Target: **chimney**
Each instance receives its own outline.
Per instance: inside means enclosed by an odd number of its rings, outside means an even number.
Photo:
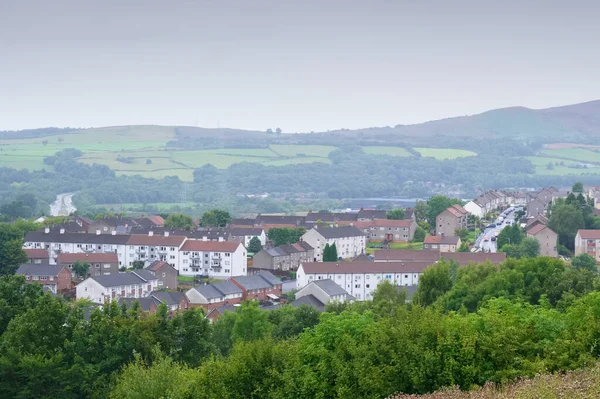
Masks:
[[[148,236],[153,236],[153,231],[149,231]]]
[[[65,229],[63,228],[60,229],[60,234],[64,234],[65,233]]]
[[[169,231],[164,231],[164,235],[165,237],[169,237],[169,233],[170,235]]]
[[[116,234],[116,230],[113,230],[111,233],[111,235],[115,236]]]
[[[46,227],[44,231],[45,231],[45,234],[49,234],[50,232],[50,228],[48,227]]]
[[[101,235],[101,230],[99,229],[96,230],[96,235]]]

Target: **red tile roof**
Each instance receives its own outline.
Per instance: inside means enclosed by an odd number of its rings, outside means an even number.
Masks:
[[[113,253],[62,253],[58,255],[57,264],[69,264],[78,261],[93,263],[118,263],[118,258],[117,254]]]
[[[543,224],[537,224],[531,228],[527,231],[527,235],[535,236],[536,235],[542,231],[547,228],[550,230],[548,227]]]
[[[455,204],[446,209],[448,211],[453,215],[457,217],[462,217],[466,215],[468,213],[467,212],[462,206]]]
[[[223,242],[213,241],[187,240],[181,249],[183,251],[198,251],[221,252],[235,252],[242,243],[238,242],[222,241]]]
[[[158,261],[153,263],[148,267],[147,266],[147,270],[150,270],[155,272],[159,270],[163,267],[166,266],[171,266],[166,262],[162,261]]]
[[[164,226],[165,221],[164,218],[158,215],[155,215],[147,217],[154,225],[159,226]]]
[[[580,229],[582,230],[578,230],[578,233],[582,239],[600,239],[600,230],[586,230]]]
[[[43,249],[24,249],[25,253],[27,254],[27,258],[30,259],[49,259],[49,255],[47,250]]]
[[[179,247],[187,238],[183,236],[169,236],[167,237],[159,235],[131,235],[126,245],[160,246],[170,246]]]

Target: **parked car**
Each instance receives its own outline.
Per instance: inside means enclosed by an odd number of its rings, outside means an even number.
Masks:
[[[494,235],[491,239],[491,241],[496,241],[497,239]]]
[[[496,224],[491,224],[486,227],[487,228],[495,228],[496,226]]]

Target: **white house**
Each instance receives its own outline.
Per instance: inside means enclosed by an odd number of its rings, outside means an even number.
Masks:
[[[344,259],[353,258],[361,254],[365,253],[366,247],[366,236],[362,230],[354,226],[341,226],[337,227],[315,227],[305,233],[300,239],[306,242],[314,248],[315,261],[321,261],[324,248],[327,244],[331,245],[336,244],[338,257]]]
[[[240,302],[242,298],[243,292],[241,288],[229,281],[223,281],[215,283],[195,286],[187,291],[185,294],[191,306],[201,306],[207,309],[218,306],[230,304],[235,304]]]
[[[418,284],[420,274],[429,266],[436,262],[418,262],[339,262],[314,262],[302,264],[297,271],[297,289],[300,290],[312,282],[326,279],[330,279],[359,301],[372,299],[372,295],[377,286],[381,281],[386,280],[397,286],[410,286]]]
[[[476,198],[476,200],[469,201],[469,202],[462,207],[470,214],[480,218],[484,217],[486,213],[486,210],[484,206],[479,203]]]
[[[224,279],[236,276],[245,276],[247,273],[247,256],[245,247],[242,243],[226,241],[225,242],[211,241],[187,240],[180,249],[180,266],[179,271],[180,275],[184,275],[191,276],[200,275],[213,278]]]
[[[257,237],[260,241],[263,247],[266,243],[267,238],[264,229],[260,227],[235,227],[230,230],[229,234],[228,241],[235,241],[242,242],[247,249],[252,238]]]
[[[600,230],[589,230],[579,229],[575,237],[574,254],[578,255],[586,253],[593,257],[597,263],[600,263]]]
[[[321,280],[313,280],[298,291],[296,292],[295,296],[296,300],[309,296],[311,296],[322,304],[325,305],[331,302],[341,302],[352,301],[354,298],[350,295],[340,286],[330,279],[323,279]]]
[[[165,232],[164,235],[155,235],[151,232],[147,235],[130,235],[127,244],[127,266],[133,266],[134,261],[143,261],[146,265],[156,261],[163,261],[169,263],[174,269],[179,269],[180,263],[180,249],[187,240],[186,236],[170,236],[168,232]]]
[[[159,279],[146,270],[136,270],[129,273],[122,273],[103,276],[93,276],[86,279],[76,286],[76,299],[86,298],[97,304],[102,304],[107,301],[116,300],[123,298],[143,298],[149,296],[152,291],[156,290],[162,285]]]

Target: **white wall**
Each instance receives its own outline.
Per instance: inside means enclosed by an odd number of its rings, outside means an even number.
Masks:
[[[246,250],[243,245],[239,245],[234,253],[226,252],[179,251],[179,261],[180,259],[179,271],[180,275],[193,276],[199,274],[215,278],[224,279],[236,276],[243,276],[247,275],[247,261]],[[221,270],[209,267],[215,264],[213,258],[221,258]],[[199,265],[193,265],[194,257],[199,259]],[[198,253],[197,258],[193,253]]]
[[[485,212],[485,210],[480,206],[473,201],[469,201],[468,203],[464,205],[464,209],[471,214],[480,218],[484,216]]]

